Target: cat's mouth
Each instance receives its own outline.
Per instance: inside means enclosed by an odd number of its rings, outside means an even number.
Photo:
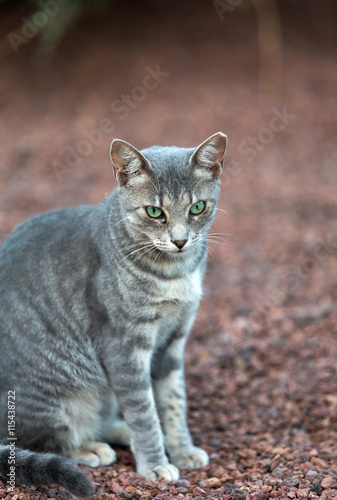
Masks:
[[[179,256],[183,254],[185,254],[190,250],[191,246],[184,243],[185,244],[178,243],[178,245],[175,243],[169,243],[157,241],[152,242],[158,250],[173,256]]]

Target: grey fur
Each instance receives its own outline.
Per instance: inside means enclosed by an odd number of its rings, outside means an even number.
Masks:
[[[0,378],[0,478],[7,479],[7,393],[14,390],[16,395],[16,432],[20,470],[28,472],[17,476],[19,482],[49,483],[57,480],[68,462],[53,453],[71,456],[75,462],[95,466],[114,462],[116,453],[105,443],[112,442],[130,443],[137,463],[137,471],[148,479],[155,479],[159,474],[168,480],[178,480],[178,468],[198,467],[208,462],[207,453],[193,446],[187,425],[183,365],[184,344],[198,307],[207,254],[206,234],[214,218],[219,189],[219,179],[226,147],[226,136],[218,132],[197,148],[153,147],[140,152],[124,141],[114,140],[111,147],[111,156],[119,188],[96,206],[84,206],[37,215],[19,226],[0,248],[0,348],[2,355]],[[80,470],[77,475],[64,477],[63,483],[78,496],[92,493]],[[152,219],[146,212],[145,206],[161,207],[167,220]],[[29,479],[29,460],[36,460],[45,465],[43,474],[37,470]],[[206,209],[199,215],[191,216],[190,207],[201,200],[206,202]],[[55,471],[48,476],[45,469],[52,458]],[[173,241],[188,240],[181,252]],[[119,405],[127,424],[117,419]],[[28,459],[20,447],[35,451]],[[162,429],[156,407],[162,419]]]

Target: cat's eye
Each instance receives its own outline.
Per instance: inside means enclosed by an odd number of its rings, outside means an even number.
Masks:
[[[158,218],[163,217],[163,212],[160,208],[152,206],[148,206],[147,208],[146,206],[146,211],[148,215],[152,218]]]
[[[191,207],[190,211],[193,215],[197,215],[204,211],[206,205],[204,201],[200,201],[196,203]]]

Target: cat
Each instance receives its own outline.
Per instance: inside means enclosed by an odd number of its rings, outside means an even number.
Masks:
[[[179,469],[197,468],[208,464],[208,453],[193,445],[187,424],[183,358],[185,341],[193,323],[201,295],[207,256],[207,233],[215,217],[227,140],[227,136],[220,132],[213,135],[196,148],[161,147],[155,146],[139,151],[127,142],[117,139],[112,140],[110,155],[119,187],[97,205],[57,210],[34,216],[17,227],[0,248],[0,478],[5,482],[15,476],[16,485],[60,484],[80,498],[94,494],[92,483],[75,464],[85,464],[92,467],[111,464],[117,458],[109,443],[130,445],[135,457],[137,472],[149,480],[155,480],[160,476],[169,481],[179,480]],[[14,454],[15,470],[9,467]],[[125,420],[118,417],[120,409]]]

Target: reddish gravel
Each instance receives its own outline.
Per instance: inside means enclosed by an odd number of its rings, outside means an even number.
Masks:
[[[212,244],[202,305],[186,350],[186,372],[189,403],[188,419],[196,442],[210,453],[210,465],[194,472],[182,471],[180,480],[175,484],[147,482],[136,474],[132,452],[117,447],[117,464],[95,470],[82,467],[97,487],[96,499],[255,499],[282,498],[337,499],[337,300],[337,216],[336,87],[337,72],[335,27],[337,16],[335,2],[322,0],[318,10],[316,1],[279,1],[279,16],[273,2],[243,2],[220,21],[211,2],[148,2],[116,2],[101,17],[98,13],[83,17],[70,29],[55,54],[48,62],[37,62],[38,36],[21,46],[18,55],[8,45],[6,33],[19,27],[25,9],[2,7],[0,103],[2,119],[0,125],[0,240],[4,239],[18,222],[37,212],[83,203],[98,203],[115,185],[107,156],[111,136],[122,138],[141,148],[152,144],[194,146],[219,129],[228,134],[230,143],[219,207],[229,214],[219,211],[213,232],[225,234],[226,244]],[[111,103],[143,84],[144,76],[158,65],[167,74],[154,90],[133,92],[144,100],[133,101],[125,113],[110,110]],[[62,488],[17,488],[14,495],[0,483],[0,498],[15,499],[71,498]],[[86,136],[103,123],[102,119],[110,119],[113,132],[90,136],[99,143],[89,148]],[[64,167],[68,147],[87,152],[73,165]],[[281,24],[281,38],[276,35]]]

